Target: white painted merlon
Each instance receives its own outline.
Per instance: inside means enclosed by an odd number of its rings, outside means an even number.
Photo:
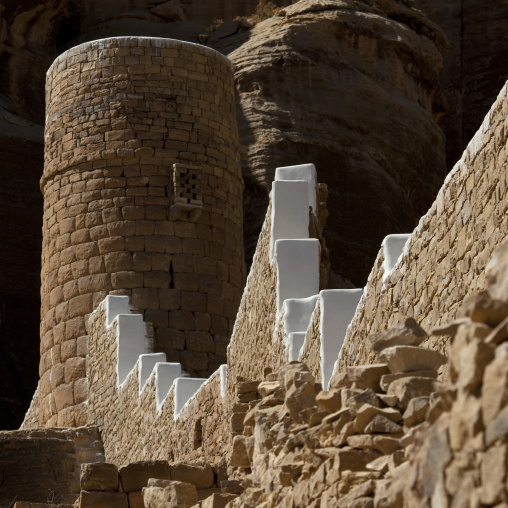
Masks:
[[[289,347],[288,362],[294,361],[298,361],[300,356],[300,351],[304,344],[306,335],[306,332],[291,332],[288,337]]]
[[[384,259],[383,266],[384,273],[383,274],[383,280],[385,280],[393,269],[402,255],[406,241],[410,238],[411,234],[393,234],[385,237],[382,243]]]
[[[198,390],[202,384],[206,382],[206,379],[196,378],[180,378],[175,379],[175,389],[174,412],[174,418],[176,419],[187,402]]]
[[[284,301],[289,298],[307,298],[317,294],[319,291],[319,273],[320,251],[319,239],[301,239],[299,240],[277,240],[275,244],[275,253],[277,269],[277,313],[281,310]]]
[[[140,355],[139,360],[139,392],[141,392],[145,384],[149,379],[156,364],[166,361],[166,357],[165,353],[154,353],[150,354],[144,354]]]
[[[227,364],[224,364],[219,367],[220,375],[220,380],[221,396],[224,401],[226,396],[227,380]]]
[[[276,168],[275,176],[275,180],[304,180],[309,182],[308,191],[309,201],[309,205],[315,213],[317,209],[317,191],[316,184],[317,178],[315,164],[309,163],[305,164],[290,166]]]
[[[319,295],[316,294],[307,298],[289,298],[284,301],[284,335],[287,336],[294,332],[305,332],[309,326],[313,311],[314,311]]]
[[[106,299],[106,323],[109,328],[116,317],[121,314],[130,314],[131,307],[129,304],[129,296],[119,296],[107,295],[105,301]]]
[[[274,181],[272,185],[272,191],[271,198],[272,202],[271,215],[270,258],[272,260],[274,253],[274,246],[276,241],[280,239],[307,239],[309,236],[309,219],[308,182],[300,180],[296,181]]]
[[[146,346],[146,328],[141,315],[137,314],[121,314],[116,317],[118,321],[117,338],[117,374],[118,386],[123,383],[138,360],[139,356],[148,353]]]
[[[363,293],[364,289],[346,289],[324,290],[320,292],[320,307],[321,311],[320,320],[321,354],[321,362],[322,384],[324,390],[328,389],[328,386],[333,373],[334,366],[345,339],[347,329],[355,314],[359,302]]]
[[[176,379],[180,377],[182,373],[180,363],[165,363],[156,363],[154,368],[155,370],[155,376],[156,396],[157,410],[159,410],[162,405],[172,386]]]

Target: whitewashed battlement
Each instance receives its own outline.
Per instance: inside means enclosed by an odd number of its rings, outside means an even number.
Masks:
[[[202,456],[215,463],[228,448],[231,437],[231,424],[237,375],[259,380],[256,368],[273,367],[298,359],[306,362],[325,389],[328,385],[348,328],[364,289],[320,290],[320,271],[323,242],[321,237],[311,239],[312,220],[316,225],[319,199],[315,168],[312,164],[277,169],[274,185],[269,208],[228,351],[228,365],[223,365],[208,379],[187,378],[179,363],[167,362],[164,353],[153,353],[151,330],[129,304],[129,298],[124,296],[108,296],[91,315],[88,323],[89,341],[89,357],[87,375],[89,382],[89,424],[99,425],[102,431],[107,460],[119,463],[143,459],[175,459]],[[389,238],[383,245],[394,261],[401,255],[403,244],[398,236],[393,242]],[[266,328],[262,335],[253,333],[253,325],[260,320]]]

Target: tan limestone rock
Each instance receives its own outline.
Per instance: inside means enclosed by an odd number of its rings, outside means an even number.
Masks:
[[[486,366],[493,360],[495,353],[494,346],[479,339],[475,339],[459,350],[453,360],[453,368],[458,374],[457,385],[464,390],[473,391],[481,385]]]
[[[185,462],[178,462],[170,464],[171,480],[194,485],[198,489],[204,489],[212,487],[214,480],[214,475],[212,467],[204,461],[196,460],[197,461]]]
[[[493,505],[507,500],[506,485],[506,479],[508,456],[507,445],[504,443],[497,446],[493,446],[489,448],[483,457],[481,465],[481,478],[482,482],[481,499],[482,503],[486,505]]]
[[[394,381],[407,378],[416,376],[417,377],[422,377],[436,379],[438,373],[434,370],[426,371],[417,371],[406,373],[393,374],[389,374],[382,376],[380,383],[382,391],[388,391],[389,385]]]
[[[367,434],[402,434],[402,427],[387,418],[383,415],[377,414],[371,420],[365,428],[364,431]]]
[[[227,493],[215,493],[210,496],[201,502],[201,508],[225,508],[227,504],[237,498],[238,496],[233,494]]]
[[[485,340],[487,343],[497,345],[504,341],[508,338],[508,318],[505,318],[486,338]]]
[[[501,438],[505,438],[508,434],[508,406],[505,406],[490,422],[485,430],[485,443],[488,447],[497,440]]]
[[[398,399],[396,396],[392,395],[388,395],[384,393],[380,393],[376,394],[380,401],[385,405],[389,407],[393,407],[397,405]]]
[[[120,468],[119,471],[121,485],[124,492],[140,491],[147,485],[149,478],[157,478],[169,480],[171,479],[170,467],[167,461],[159,460],[152,461],[141,461],[132,463]]]
[[[427,337],[427,333],[418,324],[413,318],[407,318],[405,321],[397,326],[383,332],[379,332],[370,336],[369,339],[372,350],[376,352],[380,352],[384,349],[390,347],[403,345],[410,346],[419,346]]]
[[[488,263],[485,270],[486,277],[489,284],[489,292],[491,297],[504,302],[508,302],[508,244],[505,244],[496,249]]]
[[[355,426],[355,430],[359,433],[363,433],[365,429],[371,421],[376,415],[380,415],[386,418],[390,421],[396,423],[401,421],[402,417],[401,413],[397,409],[391,408],[384,408],[384,409],[367,404],[360,407],[356,415]]]
[[[338,450],[338,455],[339,469],[341,472],[349,470],[354,472],[359,471],[366,471],[366,465],[379,457],[381,453],[375,450],[362,450],[345,447]]]
[[[142,493],[141,491],[136,491],[128,493],[128,496],[129,508],[145,508]]]
[[[403,415],[403,419],[405,427],[412,427],[421,423],[425,420],[426,415],[430,405],[430,398],[426,396],[421,397],[417,397],[410,400],[407,406],[407,408]]]
[[[245,436],[238,435],[233,438],[232,450],[232,454],[230,460],[230,465],[234,467],[250,467],[251,461],[247,448],[246,440]]]
[[[508,302],[491,298],[489,291],[483,291],[471,296],[464,301],[462,309],[462,313],[466,316],[471,318],[472,321],[484,323],[491,327],[495,327],[501,323],[508,315]]]
[[[480,399],[474,396],[461,393],[458,397],[452,407],[450,414],[450,422],[449,437],[450,447],[454,450],[459,450],[464,447],[467,443],[471,443],[484,430],[481,413],[481,403]]]
[[[79,499],[79,504],[80,508],[129,508],[128,497],[126,493],[114,492],[88,491],[82,490]]]
[[[379,391],[380,388],[379,383],[382,376],[389,373],[389,370],[386,364],[372,364],[374,365],[353,366],[347,367],[347,374],[349,379],[354,382],[356,387],[360,389],[371,389],[375,392]]]
[[[378,357],[387,364],[392,374],[405,373],[407,372],[431,370],[437,371],[439,367],[447,362],[447,358],[439,352],[425,348],[413,346],[401,345],[384,348]]]
[[[263,397],[265,397],[271,394],[280,388],[280,383],[277,381],[264,381],[259,384],[257,389],[259,394]]]
[[[316,395],[316,403],[330,413],[334,413],[340,410],[342,406],[341,399],[341,394],[339,390],[327,390],[329,391],[324,390],[320,392]]]
[[[390,384],[388,388],[388,394],[397,396],[399,400],[399,406],[405,410],[410,400],[416,397],[426,396],[430,396],[432,392],[437,391],[443,384],[431,378],[411,376],[393,381]]]
[[[486,368],[484,372],[482,391],[482,411],[484,424],[487,426],[501,409],[508,403],[508,348],[502,346],[498,347],[495,358]]]
[[[344,406],[351,408],[353,410],[357,410],[361,408],[365,404],[367,404],[376,407],[380,407],[380,402],[377,396],[372,389],[368,389],[358,394],[352,396],[347,399]]]
[[[242,493],[243,489],[239,481],[237,480],[224,480],[220,482],[221,492],[226,493],[238,495]]]
[[[471,323],[471,319],[466,317],[462,317],[464,318],[459,318],[443,325],[439,325],[431,329],[430,335],[439,336],[443,336],[447,335],[454,336],[461,325]]]
[[[93,491],[114,491],[118,489],[118,470],[116,465],[108,463],[86,463],[81,465],[80,485],[82,490]]]
[[[196,487],[192,484],[175,481],[171,481],[169,485],[165,488],[157,487],[145,487],[142,491],[145,508],[189,508],[198,502]]]

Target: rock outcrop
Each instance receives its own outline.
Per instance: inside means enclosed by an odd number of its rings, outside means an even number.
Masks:
[[[280,11],[277,15],[258,24],[252,30],[221,41],[216,47],[234,61],[238,98],[238,116],[241,142],[248,147],[248,156],[243,169],[246,188],[244,201],[247,247],[251,252],[257,236],[253,230],[259,228],[276,166],[313,161],[330,192],[327,244],[331,251],[332,270],[349,278],[357,285],[364,284],[381,240],[386,234],[411,230],[432,202],[445,174],[444,138],[436,122],[443,112],[444,102],[438,79],[445,40],[443,34],[422,15],[396,1],[355,2],[347,0],[303,0]]]
[[[442,126],[446,136],[447,165],[450,169],[459,159],[467,144],[478,128],[500,89],[508,78],[508,71],[504,63],[508,45],[506,34],[506,28],[508,21],[508,3],[496,0],[415,0],[414,6],[421,10],[445,32],[450,44],[444,55],[444,63],[441,80],[449,107],[449,111]]]

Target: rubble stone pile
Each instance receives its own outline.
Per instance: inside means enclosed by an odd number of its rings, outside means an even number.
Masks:
[[[321,506],[390,508],[397,507],[507,507],[508,417],[508,246],[498,251],[487,267],[488,290],[465,300],[459,319],[431,331],[431,335],[452,337],[449,360],[442,354],[419,346],[428,336],[411,317],[395,328],[370,336],[370,343],[379,360],[378,364],[354,367],[335,375],[328,391],[323,391],[305,365],[296,361],[268,374],[256,387],[261,399],[249,400],[243,423],[243,432],[234,437],[230,466],[231,477],[240,481],[244,490],[240,496],[230,503],[229,507],[317,507]]]

